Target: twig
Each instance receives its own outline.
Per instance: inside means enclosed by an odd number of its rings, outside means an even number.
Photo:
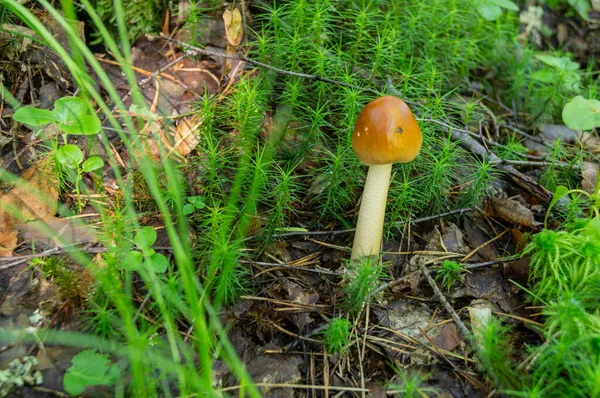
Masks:
[[[453,210],[447,212],[415,219],[407,221],[401,221],[394,223],[397,225],[410,223],[411,224],[415,224],[429,221],[457,214],[462,215],[463,213],[470,212],[478,210],[477,208],[473,207],[466,208],[462,208]]]
[[[469,253],[464,257],[461,259],[461,263],[467,260],[477,253],[480,250],[484,247],[502,237],[507,231],[508,233],[508,229],[506,229],[506,230],[499,234],[493,238],[485,242],[478,246]]]
[[[469,270],[474,269],[481,268],[489,266],[503,263],[510,262],[517,260],[521,258],[521,255],[513,255],[515,256],[511,256],[499,259],[492,260],[484,262],[470,264],[464,265],[464,268]]]
[[[239,263],[247,264],[251,264],[268,267],[275,268],[280,268],[289,269],[297,271],[302,271],[323,274],[339,276],[342,274],[334,271],[319,269],[305,268],[284,263],[281,264],[277,263],[272,263],[255,261],[243,260],[238,260]]]
[[[162,36],[161,39],[178,44],[183,47],[188,49],[188,55],[197,55],[199,54],[213,57],[217,57],[247,62],[252,64],[277,73],[316,81],[320,81],[354,89],[358,89],[369,92],[376,95],[380,95],[382,93],[369,87],[361,87],[332,79],[319,75],[315,75],[296,72],[291,71],[275,67],[265,63],[252,59],[240,52],[237,52],[236,55],[231,55],[203,49],[178,40]]]
[[[276,234],[270,236],[280,238],[287,237],[304,236],[333,235],[331,236],[351,233],[355,231],[355,229],[345,229],[347,230],[327,231],[298,231]],[[254,235],[252,238],[257,237],[261,235]]]
[[[254,387],[269,387],[270,389],[277,388],[287,388],[308,389],[312,389],[323,390],[327,389],[336,391],[355,392],[365,392],[369,393],[372,391],[366,388],[365,388],[336,386],[332,385],[326,386],[322,386],[302,384],[273,383],[254,383]],[[219,392],[223,392],[239,390],[244,388],[244,386],[234,386],[230,387],[227,387],[217,390]]]
[[[507,164],[519,166],[530,166],[535,167],[552,166],[564,168],[573,168],[573,167],[577,168],[577,166],[564,162],[556,161],[558,162],[542,161],[535,161],[515,160],[503,159],[500,161],[504,164]]]
[[[149,75],[145,78],[141,80],[137,84],[140,88],[147,84],[151,80],[155,78],[159,75],[187,57],[183,55],[170,62]],[[129,98],[132,93],[132,89],[130,89],[121,100],[123,102]],[[116,108],[113,109],[113,113]]]
[[[500,128],[505,128],[511,130],[516,133],[537,143],[540,144],[546,145],[541,138],[533,136],[521,130],[514,126],[506,124],[500,124]]]
[[[471,333],[467,328],[451,305],[449,303],[439,288],[434,280],[431,276],[428,269],[424,264],[420,264],[419,267],[422,273],[425,277],[432,288],[435,294],[446,310],[449,313],[456,324],[456,325],[463,335],[467,340],[472,341],[472,337]]]
[[[488,150],[468,134],[465,130],[459,129],[439,121],[433,121],[444,127],[451,135],[453,139],[468,149],[476,155],[487,159],[497,167],[509,174],[512,180],[518,185],[532,195],[544,202],[549,203],[553,195],[552,193],[528,176],[515,169],[512,165],[504,163],[502,159],[497,156],[494,152]]]

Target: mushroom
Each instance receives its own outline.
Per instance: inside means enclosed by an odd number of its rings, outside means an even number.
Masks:
[[[388,190],[390,181],[392,164],[397,162],[406,163],[415,159],[421,149],[422,137],[419,126],[413,114],[405,102],[399,98],[392,96],[385,96],[376,99],[367,104],[358,116],[352,137],[352,147],[359,160],[369,167],[361,202],[353,246],[351,259],[357,259],[364,256],[378,255],[380,251]]]

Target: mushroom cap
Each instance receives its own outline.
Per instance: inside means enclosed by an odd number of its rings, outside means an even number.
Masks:
[[[404,163],[414,160],[420,151],[422,143],[422,134],[416,119],[406,103],[400,98],[393,96],[384,96],[369,102],[358,115],[352,137],[352,147],[360,161],[368,165],[379,165],[399,162]]]

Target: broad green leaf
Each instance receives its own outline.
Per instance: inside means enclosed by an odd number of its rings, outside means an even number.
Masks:
[[[502,10],[503,8],[508,10],[515,11],[519,10],[518,6],[512,1],[508,0],[480,0],[475,3],[478,13],[485,19],[489,21],[493,21],[499,18],[502,14]]]
[[[205,203],[204,202],[203,197],[199,196],[194,196],[192,197],[188,197],[188,202],[189,202],[197,209],[201,209],[205,207]]]
[[[66,392],[73,396],[77,396],[82,394],[88,386],[101,385],[105,385],[109,386],[113,385],[119,376],[119,369],[117,365],[111,364],[108,355],[100,354],[94,350],[84,350],[76,355],[71,361],[72,365],[67,371],[63,380],[63,386]]]
[[[569,128],[573,129],[590,130],[597,127],[600,127],[600,101],[596,100],[586,99],[581,96],[577,96],[567,103],[563,109],[562,115],[563,121]]]
[[[595,239],[595,240],[600,239],[600,218],[598,217],[594,217],[589,221],[583,229],[582,234],[583,235],[591,237]]]
[[[142,250],[146,250],[151,248],[152,244],[156,241],[157,236],[156,232],[153,227],[148,226],[144,226],[146,227],[141,228],[139,232],[134,236],[134,241],[138,248]]]
[[[558,201],[569,193],[569,189],[567,187],[563,186],[558,186],[556,189],[551,201],[548,207],[548,212]]]
[[[68,125],[63,123],[59,123],[59,128],[63,131],[69,134],[76,135],[94,135],[101,131],[101,122],[97,116],[94,114],[92,115],[85,115],[80,118],[71,125]]]
[[[489,2],[490,3],[508,10],[515,11],[519,11],[519,6],[512,1],[508,0],[488,0]]]
[[[143,261],[143,256],[141,252],[137,251],[131,251],[124,255],[121,265],[125,270],[130,271],[136,271],[140,269]]]
[[[85,172],[90,172],[95,170],[100,169],[104,166],[104,162],[101,158],[97,156],[94,156],[89,158],[83,163],[82,167],[82,171]]]
[[[569,71],[575,71],[579,70],[580,66],[578,63],[572,61],[567,57],[555,57],[550,55],[540,54],[536,54],[535,58],[547,65],[552,66],[559,69]]]
[[[54,105],[54,111],[58,117],[61,123],[70,124],[75,122],[81,118],[88,113],[88,108],[86,102],[82,99],[78,97],[64,97],[57,100]]]
[[[582,19],[583,19],[588,22],[589,18],[588,13],[590,9],[590,4],[589,0],[568,0],[569,4],[578,12]]]
[[[195,206],[190,203],[188,203],[183,206],[183,214],[186,215],[192,214],[195,210]]]
[[[68,144],[59,148],[56,152],[56,157],[59,162],[65,166],[74,169],[76,169],[83,160],[83,154],[80,148],[75,145]]]
[[[25,106],[16,110],[13,115],[13,119],[15,121],[33,126],[39,126],[47,124],[53,122],[58,121],[57,115],[53,112],[49,110],[37,108],[29,106]]]
[[[489,21],[493,21],[497,19],[501,16],[502,12],[501,8],[495,5],[486,3],[480,3],[477,7],[478,13],[485,19]]]
[[[151,256],[150,260],[153,268],[156,273],[165,273],[168,267],[168,259],[163,255],[158,253]]]

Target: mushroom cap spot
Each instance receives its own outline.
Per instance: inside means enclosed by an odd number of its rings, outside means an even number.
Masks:
[[[404,163],[414,160],[420,151],[422,143],[422,136],[420,128],[413,114],[407,104],[400,98],[393,96],[384,96],[369,102],[358,115],[352,137],[352,147],[360,161],[368,165],[388,164],[397,162]],[[360,131],[369,131],[370,134],[359,134]]]

